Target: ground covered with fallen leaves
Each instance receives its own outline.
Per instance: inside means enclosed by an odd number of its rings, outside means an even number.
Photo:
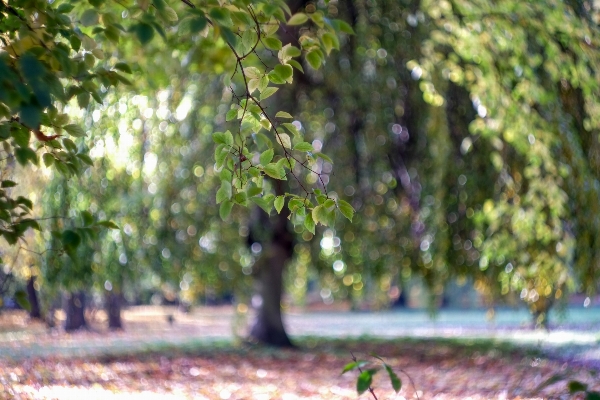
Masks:
[[[130,321],[128,331],[115,334],[98,331],[81,332],[69,334],[46,331],[41,327],[5,332],[0,335],[0,398],[13,399],[232,399],[366,399],[373,398],[368,392],[359,397],[356,392],[356,371],[341,375],[342,368],[353,358],[376,361],[370,354],[380,355],[399,374],[403,384],[400,392],[395,394],[384,370],[376,374],[373,386],[378,399],[519,399],[568,398],[567,381],[577,379],[596,387],[591,368],[531,350],[487,339],[435,338],[421,339],[417,338],[381,339],[363,337],[340,339],[304,336],[295,338],[297,348],[285,350],[260,347],[228,338],[214,339],[174,342],[164,341],[145,348],[121,346],[110,352],[111,334],[116,342],[128,343],[127,336],[144,338],[144,330]],[[176,337],[187,330],[165,325],[163,334],[171,333]],[[86,343],[97,349],[93,352],[69,352],[64,349],[87,349]],[[51,353],[38,351],[45,348],[55,349]],[[553,384],[543,384],[554,377]]]

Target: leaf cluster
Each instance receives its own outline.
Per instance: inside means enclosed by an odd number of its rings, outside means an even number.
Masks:
[[[89,108],[91,100],[102,105],[104,96],[111,87],[133,84],[126,75],[139,71],[121,54],[126,43],[135,42],[147,47],[156,36],[166,41],[175,36],[179,40],[204,40],[223,44],[228,49],[236,67],[229,81],[237,76],[243,80],[244,94],[234,95],[239,100],[234,113],[228,114],[228,119],[237,119],[239,123],[235,136],[215,133],[215,160],[223,170],[220,174],[222,185],[218,195],[222,217],[226,218],[234,204],[248,206],[251,198],[266,210],[274,206],[280,212],[283,206],[283,198],[275,200],[263,191],[262,178],[283,179],[294,172],[296,163],[311,171],[311,166],[293,153],[329,160],[326,155],[312,152],[312,147],[301,140],[302,136],[294,124],[279,121],[292,116],[283,110],[273,116],[268,115],[264,102],[279,89],[275,86],[293,82],[293,69],[304,71],[297,58],[302,55],[315,68],[322,64],[323,56],[339,46],[338,33],[351,33],[351,28],[341,21],[327,20],[319,11],[307,16],[292,16],[285,2],[232,0],[227,2],[209,1],[200,3],[157,0],[126,1],[116,5],[103,0],[46,2],[41,0],[20,0],[0,5],[0,140],[3,146],[4,160],[15,158],[22,167],[39,164],[39,160],[67,177],[80,175],[85,168],[92,165],[85,143],[86,130],[72,121],[70,107]],[[10,191],[2,190],[5,200],[0,205],[0,214],[5,225],[0,234],[14,245],[28,227],[40,228],[22,213],[30,212],[31,204],[18,214],[12,212],[24,200],[9,198]],[[276,35],[281,24],[296,25],[310,19],[318,29],[316,37],[301,39],[299,47],[283,45]],[[260,136],[262,145],[271,148],[280,146],[283,155],[274,155],[264,164],[251,165],[252,156],[248,138]],[[79,243],[70,232],[60,236],[68,249]],[[278,53],[268,66],[260,57],[258,50]],[[317,213],[315,223],[332,222],[332,217]],[[353,211],[347,203],[341,203],[344,215],[350,218]],[[308,192],[302,207],[309,205]],[[6,185],[17,182],[3,180]],[[287,133],[297,136],[293,141]],[[300,198],[289,194],[290,200]]]
[[[373,366],[371,362],[355,359],[343,367],[342,374],[356,370],[360,373],[357,378],[356,387],[359,396],[368,390],[376,399],[372,386],[373,376],[382,369],[385,370],[390,381],[392,387],[397,394],[402,389],[402,381],[389,365],[380,357],[376,355],[372,356],[382,363],[379,365]]]

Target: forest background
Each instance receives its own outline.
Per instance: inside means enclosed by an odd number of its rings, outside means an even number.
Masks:
[[[85,293],[102,297],[112,328],[119,328],[121,303],[146,303],[155,295],[187,305],[232,298],[240,312],[254,306],[259,312],[249,335],[259,341],[277,345],[291,345],[280,316],[283,288],[295,304],[303,304],[314,286],[325,304],[345,299],[354,308],[380,309],[398,301],[415,281],[425,285],[432,308],[442,303],[450,284],[472,285],[487,305],[526,304],[536,324],[547,325],[548,310],[574,293],[594,295],[600,263],[600,161],[598,87],[599,10],[592,1],[359,1],[285,2],[239,1],[172,2],[156,1],[83,2],[22,0],[0,3],[0,139],[3,143],[0,198],[3,288],[25,304],[51,315],[62,293],[68,330],[84,326]]]

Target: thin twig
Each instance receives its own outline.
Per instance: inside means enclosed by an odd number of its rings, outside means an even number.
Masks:
[[[350,352],[352,359],[357,365],[358,372],[359,371],[362,375],[362,369],[358,363],[358,361],[354,354],[351,352]],[[375,400],[378,400],[373,388],[369,385],[368,391],[369,391]]]

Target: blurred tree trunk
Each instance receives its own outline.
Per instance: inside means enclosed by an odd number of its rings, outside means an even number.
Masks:
[[[111,291],[107,291],[105,296],[106,306],[106,310],[108,317],[108,325],[109,329],[114,330],[119,330],[123,329],[121,317],[121,310],[122,296],[120,292],[113,290]]]
[[[27,283],[27,292],[28,298],[31,308],[29,314],[31,318],[38,319],[42,319],[39,302],[38,299],[37,292],[35,288],[35,276],[31,275]]]
[[[254,211],[253,222],[251,229],[250,242],[259,241],[262,246],[262,256],[256,264],[256,294],[252,302],[257,304],[258,310],[250,335],[254,340],[264,344],[281,347],[292,347],[293,345],[286,332],[282,321],[281,302],[283,291],[283,276],[285,265],[293,253],[293,236],[288,230],[288,213],[284,210],[279,214],[271,218],[257,207]],[[282,183],[279,181],[274,183],[278,195],[283,193]]]
[[[66,318],[64,327],[65,331],[72,331],[87,327],[84,313],[85,307],[85,295],[83,291],[79,291],[73,292],[66,293],[63,297],[63,308]]]

